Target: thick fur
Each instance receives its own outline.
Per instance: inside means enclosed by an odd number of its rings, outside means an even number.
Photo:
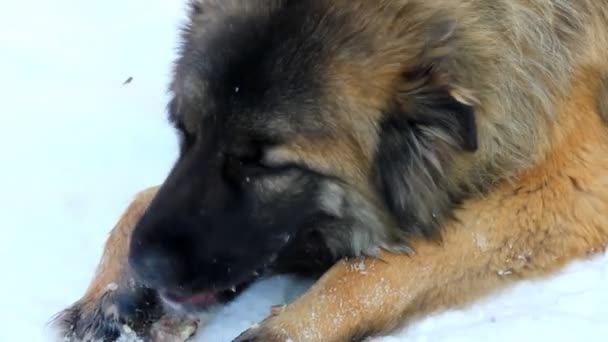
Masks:
[[[599,105],[598,107],[599,113],[603,119],[606,124],[608,124],[608,75],[607,75],[603,77],[601,88],[599,96]]]
[[[239,341],[348,341],[387,331],[421,314],[465,303],[515,280],[548,274],[571,260],[602,249],[608,244],[608,128],[605,124],[608,64],[608,4],[593,0],[377,0],[196,0],[192,4],[171,86],[170,118],[180,134],[181,152],[173,170],[156,194],[134,202],[148,209],[137,212],[138,221],[118,225],[112,236],[129,234],[129,243],[108,242],[105,254],[121,256],[104,260],[118,270],[109,277],[97,276],[88,294],[62,317],[64,335],[107,337],[118,321],[147,327],[128,313],[116,319],[91,314],[103,307],[104,284],[111,281],[125,287],[121,279],[133,279],[132,304],[142,309],[141,294],[190,296],[213,289],[224,297],[235,284],[243,289],[259,271],[326,273],[312,289],[282,312],[240,337]],[[336,260],[369,255],[369,274],[354,273],[349,262]],[[159,303],[140,310],[159,311]],[[320,320],[301,319],[314,313]]]
[[[320,279],[311,289],[281,311],[238,338],[237,342],[248,341],[360,341],[367,336],[387,333],[429,313],[459,307],[522,279],[536,279],[553,273],[569,262],[605,251],[608,244],[608,186],[608,130],[601,124],[595,105],[598,92],[597,70],[585,70],[578,73],[570,94],[557,102],[561,109],[557,115],[560,123],[552,129],[553,150],[544,160],[513,178],[511,182],[504,182],[485,196],[468,200],[453,214],[455,219],[446,221],[443,227],[443,241],[441,245],[420,238],[412,243],[416,253],[413,257],[383,252],[379,259],[340,261]]]

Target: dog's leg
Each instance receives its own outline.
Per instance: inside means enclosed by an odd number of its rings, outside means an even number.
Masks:
[[[417,253],[412,257],[384,253],[379,256],[381,260],[343,261],[334,266],[307,292],[295,301],[236,339],[240,342],[282,342],[290,339],[295,342],[327,342],[358,341],[364,337],[387,332],[419,316],[443,309],[459,306],[517,280],[547,275],[560,268],[567,262],[604,249],[608,241],[608,217],[597,215],[600,208],[592,192],[588,195],[564,198],[563,213],[543,213],[545,206],[555,206],[560,199],[550,200],[539,194],[529,194],[526,199],[515,196],[511,201],[506,197],[487,204],[479,203],[459,218],[468,224],[454,224],[447,229],[442,246],[424,242],[415,243]],[[551,215],[594,217],[593,222],[576,227]],[[566,209],[572,204],[571,200],[585,201],[572,210]],[[604,192],[604,213],[608,211],[608,193]],[[502,216],[506,209],[510,213],[522,212],[522,216]]]
[[[83,341],[110,341],[115,340],[122,334],[132,334],[143,335],[149,333],[150,325],[161,317],[162,310],[155,292],[140,285],[131,276],[128,269],[127,258],[131,233],[135,225],[155,195],[158,187],[152,187],[138,193],[123,214],[111,232],[106,242],[102,258],[97,267],[95,275],[84,296],[70,307],[57,315],[53,320],[53,324],[58,327],[62,335],[70,340]]]
[[[303,342],[329,342],[358,341],[368,336],[384,333],[409,322],[416,318],[439,310],[461,306],[521,279],[532,279],[549,275],[568,263],[605,249],[608,241],[608,131],[597,113],[597,88],[582,87],[561,107],[564,111],[557,131],[552,154],[531,170],[480,198],[466,202],[443,227],[442,244],[419,240],[412,243],[417,254],[411,256],[380,253],[380,260],[342,261],[329,270],[312,288],[292,303],[237,338],[238,342],[282,342],[288,340]],[[597,78],[582,81],[590,86]]]

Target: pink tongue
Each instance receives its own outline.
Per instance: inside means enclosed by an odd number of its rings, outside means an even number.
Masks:
[[[189,297],[184,297],[170,293],[165,293],[166,298],[174,302],[184,304],[191,304],[196,305],[203,306],[211,304],[216,299],[217,293],[216,291],[207,291],[205,292],[201,292],[193,295]]]
[[[215,298],[217,294],[212,291],[208,292],[204,292],[200,293],[188,298],[187,301],[188,302],[192,304],[199,305],[203,305],[211,303]]]

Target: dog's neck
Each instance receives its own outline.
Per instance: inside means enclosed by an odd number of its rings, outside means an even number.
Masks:
[[[542,215],[544,222],[551,222],[560,227],[577,226],[573,229],[583,229],[594,232],[588,236],[597,235],[598,241],[606,241],[608,237],[608,126],[599,113],[599,103],[600,83],[596,71],[577,72],[571,90],[557,105],[558,118],[549,129],[550,135],[551,152],[536,166],[517,177],[512,185],[514,193],[529,192],[531,201],[542,201],[541,206],[534,205],[540,212],[527,211],[532,223],[535,215]]]

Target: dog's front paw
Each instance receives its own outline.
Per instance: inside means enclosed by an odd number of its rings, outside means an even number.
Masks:
[[[152,323],[156,322],[161,317],[162,309],[156,293],[150,289],[140,288],[134,290],[127,288],[120,288],[114,284],[110,284],[107,289],[95,296],[86,296],[58,314],[52,321],[52,325],[58,329],[62,338],[67,341],[115,341],[122,336],[145,337],[148,333]]]

